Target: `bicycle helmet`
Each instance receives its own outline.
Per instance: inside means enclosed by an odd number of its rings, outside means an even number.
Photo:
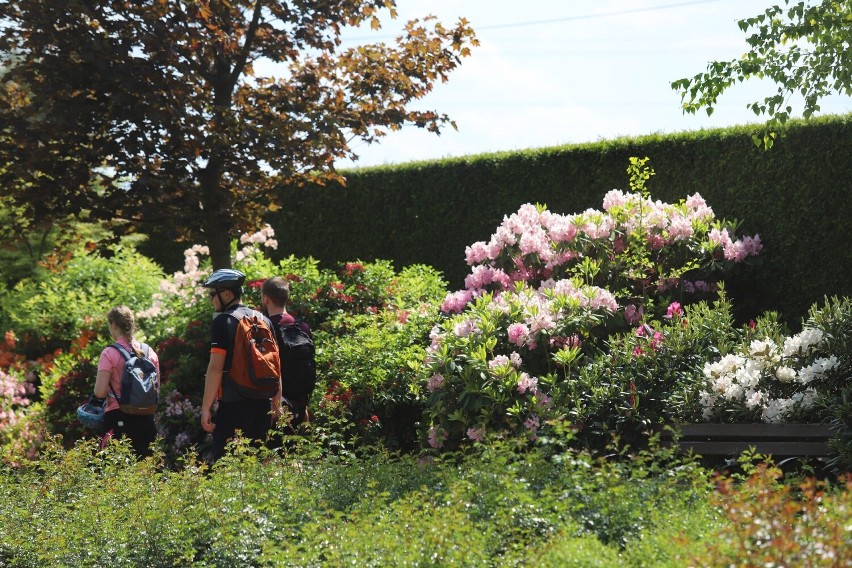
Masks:
[[[241,287],[246,278],[245,274],[237,270],[231,269],[217,269],[203,282],[202,286],[206,288],[227,289],[233,289]]]
[[[104,410],[102,406],[93,405],[91,401],[77,408],[77,418],[87,430],[98,431],[103,428],[104,418]]]

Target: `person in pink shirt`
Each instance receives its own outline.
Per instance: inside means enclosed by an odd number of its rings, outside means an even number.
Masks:
[[[119,407],[118,399],[121,395],[121,382],[125,359],[118,349],[111,345],[101,351],[98,363],[93,402],[104,404],[104,436],[102,447],[113,437],[129,437],[135,453],[141,458],[152,454],[151,444],[155,441],[157,430],[153,414],[142,415],[125,414]],[[114,341],[124,347],[127,351],[140,356],[145,355],[156,367],[159,376],[159,361],[154,350],[138,342],[134,336],[136,329],[134,313],[126,306],[120,305],[111,309],[107,315],[109,333]]]

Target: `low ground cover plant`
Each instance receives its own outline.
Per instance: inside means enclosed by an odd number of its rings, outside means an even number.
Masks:
[[[368,456],[310,457],[311,452],[283,457],[238,444],[212,469],[190,458],[177,470],[162,468],[158,457],[135,463],[126,444],[116,444],[101,452],[86,442],[70,450],[48,444],[39,461],[0,469],[0,488],[7,497],[0,502],[0,560],[5,566],[100,565],[108,554],[111,565],[197,565],[201,566],[276,565],[312,566],[367,565],[527,566],[671,566],[749,563],[770,559],[784,563],[831,566],[850,553],[843,527],[848,523],[851,492],[843,483],[805,481],[798,491],[776,471],[756,464],[737,477],[715,475],[694,464],[663,453],[625,453],[618,459],[595,458],[584,452],[554,453],[547,447],[520,452],[507,445],[480,446],[476,451],[426,460],[380,452]]]

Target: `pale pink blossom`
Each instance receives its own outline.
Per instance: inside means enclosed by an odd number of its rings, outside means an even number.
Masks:
[[[668,228],[669,238],[673,241],[679,241],[686,240],[693,236],[694,232],[691,220],[681,215],[676,215],[671,218]]]
[[[713,210],[708,206],[703,198],[697,193],[688,197],[685,201],[689,219],[698,220],[711,221],[715,216]]]
[[[628,200],[627,197],[623,191],[616,189],[612,189],[604,196],[603,203],[603,210],[609,211],[615,207],[620,207],[625,206]]]
[[[520,368],[522,364],[522,359],[519,353],[513,351],[510,355],[510,361],[515,368]]]
[[[431,376],[427,381],[427,388],[430,392],[434,392],[442,388],[445,380],[442,374],[436,373]]]
[[[459,337],[466,337],[472,334],[478,333],[478,329],[475,320],[469,319],[455,324],[453,330],[455,335]]]
[[[473,244],[465,249],[466,261],[468,265],[473,265],[481,262],[489,258],[489,251],[485,242],[480,241]]]
[[[524,394],[528,391],[535,396],[538,390],[538,378],[529,376],[527,373],[522,372],[518,380],[517,385],[517,392],[520,394]]]
[[[479,265],[473,267],[470,273],[465,279],[464,284],[467,289],[472,290],[484,288],[492,282],[494,277],[494,269],[489,266],[483,265]]]
[[[520,347],[526,343],[529,337],[529,329],[526,325],[519,323],[514,323],[509,325],[507,332],[509,341],[514,344]]]
[[[485,439],[485,429],[481,427],[479,428],[470,428],[466,431],[468,438],[475,442],[483,442]]]
[[[574,241],[577,233],[577,228],[572,217],[562,216],[555,216],[547,228],[550,239],[556,243],[570,243]]]
[[[462,290],[450,293],[446,296],[441,305],[441,310],[445,313],[460,313],[477,294],[475,291],[469,290]]]
[[[538,430],[540,426],[540,422],[537,416],[532,415],[524,421],[524,426],[529,430],[534,433]]]

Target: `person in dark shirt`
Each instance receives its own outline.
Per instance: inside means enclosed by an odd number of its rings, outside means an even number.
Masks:
[[[214,434],[211,458],[215,463],[224,453],[226,444],[239,429],[244,437],[257,441],[265,441],[273,422],[273,413],[280,408],[280,386],[278,394],[268,399],[252,399],[242,396],[227,375],[233,361],[233,355],[238,318],[233,315],[237,310],[253,311],[240,303],[245,273],[230,269],[221,269],[215,271],[202,285],[209,290],[209,296],[215,312],[212,324],[210,357],[205,377],[205,384],[201,410],[201,425],[206,432]],[[266,316],[256,312],[273,330],[273,326]],[[214,418],[213,406],[218,399],[218,405]]]
[[[281,277],[274,277],[265,280],[261,288],[261,303],[276,331],[276,337],[281,347],[283,340],[281,334],[282,327],[287,326],[298,325],[308,336],[312,337],[310,327],[304,321],[298,320],[286,311],[286,307],[289,301],[290,293],[289,284],[287,280]],[[297,426],[309,420],[309,413],[308,406],[313,386],[288,379],[285,370],[287,366],[286,355],[282,347],[280,348],[282,368],[282,403],[293,415],[288,431],[294,431]]]

